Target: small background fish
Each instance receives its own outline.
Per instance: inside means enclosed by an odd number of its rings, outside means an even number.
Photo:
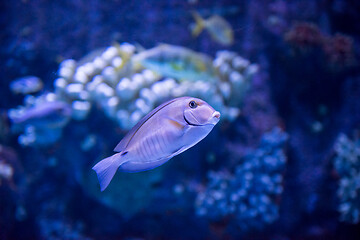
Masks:
[[[212,59],[208,56],[204,54],[200,54],[193,51],[187,48],[183,47],[166,44],[161,44],[156,47],[142,52],[134,56],[133,60],[134,64],[139,63],[144,67],[148,68],[166,77],[173,77],[178,79],[211,81],[217,77],[214,69],[212,63]]]
[[[196,37],[205,29],[207,30],[213,40],[223,45],[228,46],[233,44],[234,40],[234,35],[233,30],[231,26],[223,17],[216,15],[214,15],[207,19],[203,19],[196,11],[193,11],[192,14],[195,20],[196,21],[194,26],[191,26],[193,36]]]

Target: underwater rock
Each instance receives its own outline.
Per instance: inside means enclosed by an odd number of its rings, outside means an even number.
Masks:
[[[209,172],[208,176],[209,181],[204,190],[199,192],[195,203],[195,206],[197,215],[207,217],[215,222],[226,218],[231,220],[228,223],[232,223],[244,231],[254,229],[260,229],[273,222],[279,217],[279,202],[283,189],[283,173],[286,162],[286,157],[283,148],[289,136],[278,128],[274,128],[271,132],[264,134],[261,140],[260,146],[254,151],[240,160],[233,174],[227,171]]]
[[[340,220],[355,224],[360,223],[360,139],[358,138],[354,140],[349,139],[345,134],[341,134],[338,138],[335,144],[334,148],[337,155],[334,159],[334,167],[336,171],[339,176],[339,183],[337,193],[340,202],[338,209],[340,213]]]

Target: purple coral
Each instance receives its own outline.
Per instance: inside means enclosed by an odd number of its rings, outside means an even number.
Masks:
[[[287,141],[288,135],[278,128],[274,128],[271,132],[264,134],[261,140],[260,146],[254,151],[240,160],[234,174],[224,171],[215,172],[211,171],[208,173],[209,182],[205,190],[200,192],[197,197],[195,205],[197,214],[201,216],[205,216],[213,220],[220,220],[226,218],[233,220],[230,224],[235,225],[244,230],[250,230],[254,228],[261,228],[273,222],[278,218],[279,212],[278,202],[283,190],[282,183],[283,179],[282,174],[284,170],[286,161],[286,157],[283,150],[284,145]]]

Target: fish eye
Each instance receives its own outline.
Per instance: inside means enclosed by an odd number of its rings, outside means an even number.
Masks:
[[[189,107],[192,108],[196,108],[197,107],[197,103],[193,100],[189,102]]]

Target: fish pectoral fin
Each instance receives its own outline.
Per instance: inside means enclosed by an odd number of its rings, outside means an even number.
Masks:
[[[185,127],[186,126],[177,121],[170,118],[168,120],[170,124],[180,130],[183,130]]]

